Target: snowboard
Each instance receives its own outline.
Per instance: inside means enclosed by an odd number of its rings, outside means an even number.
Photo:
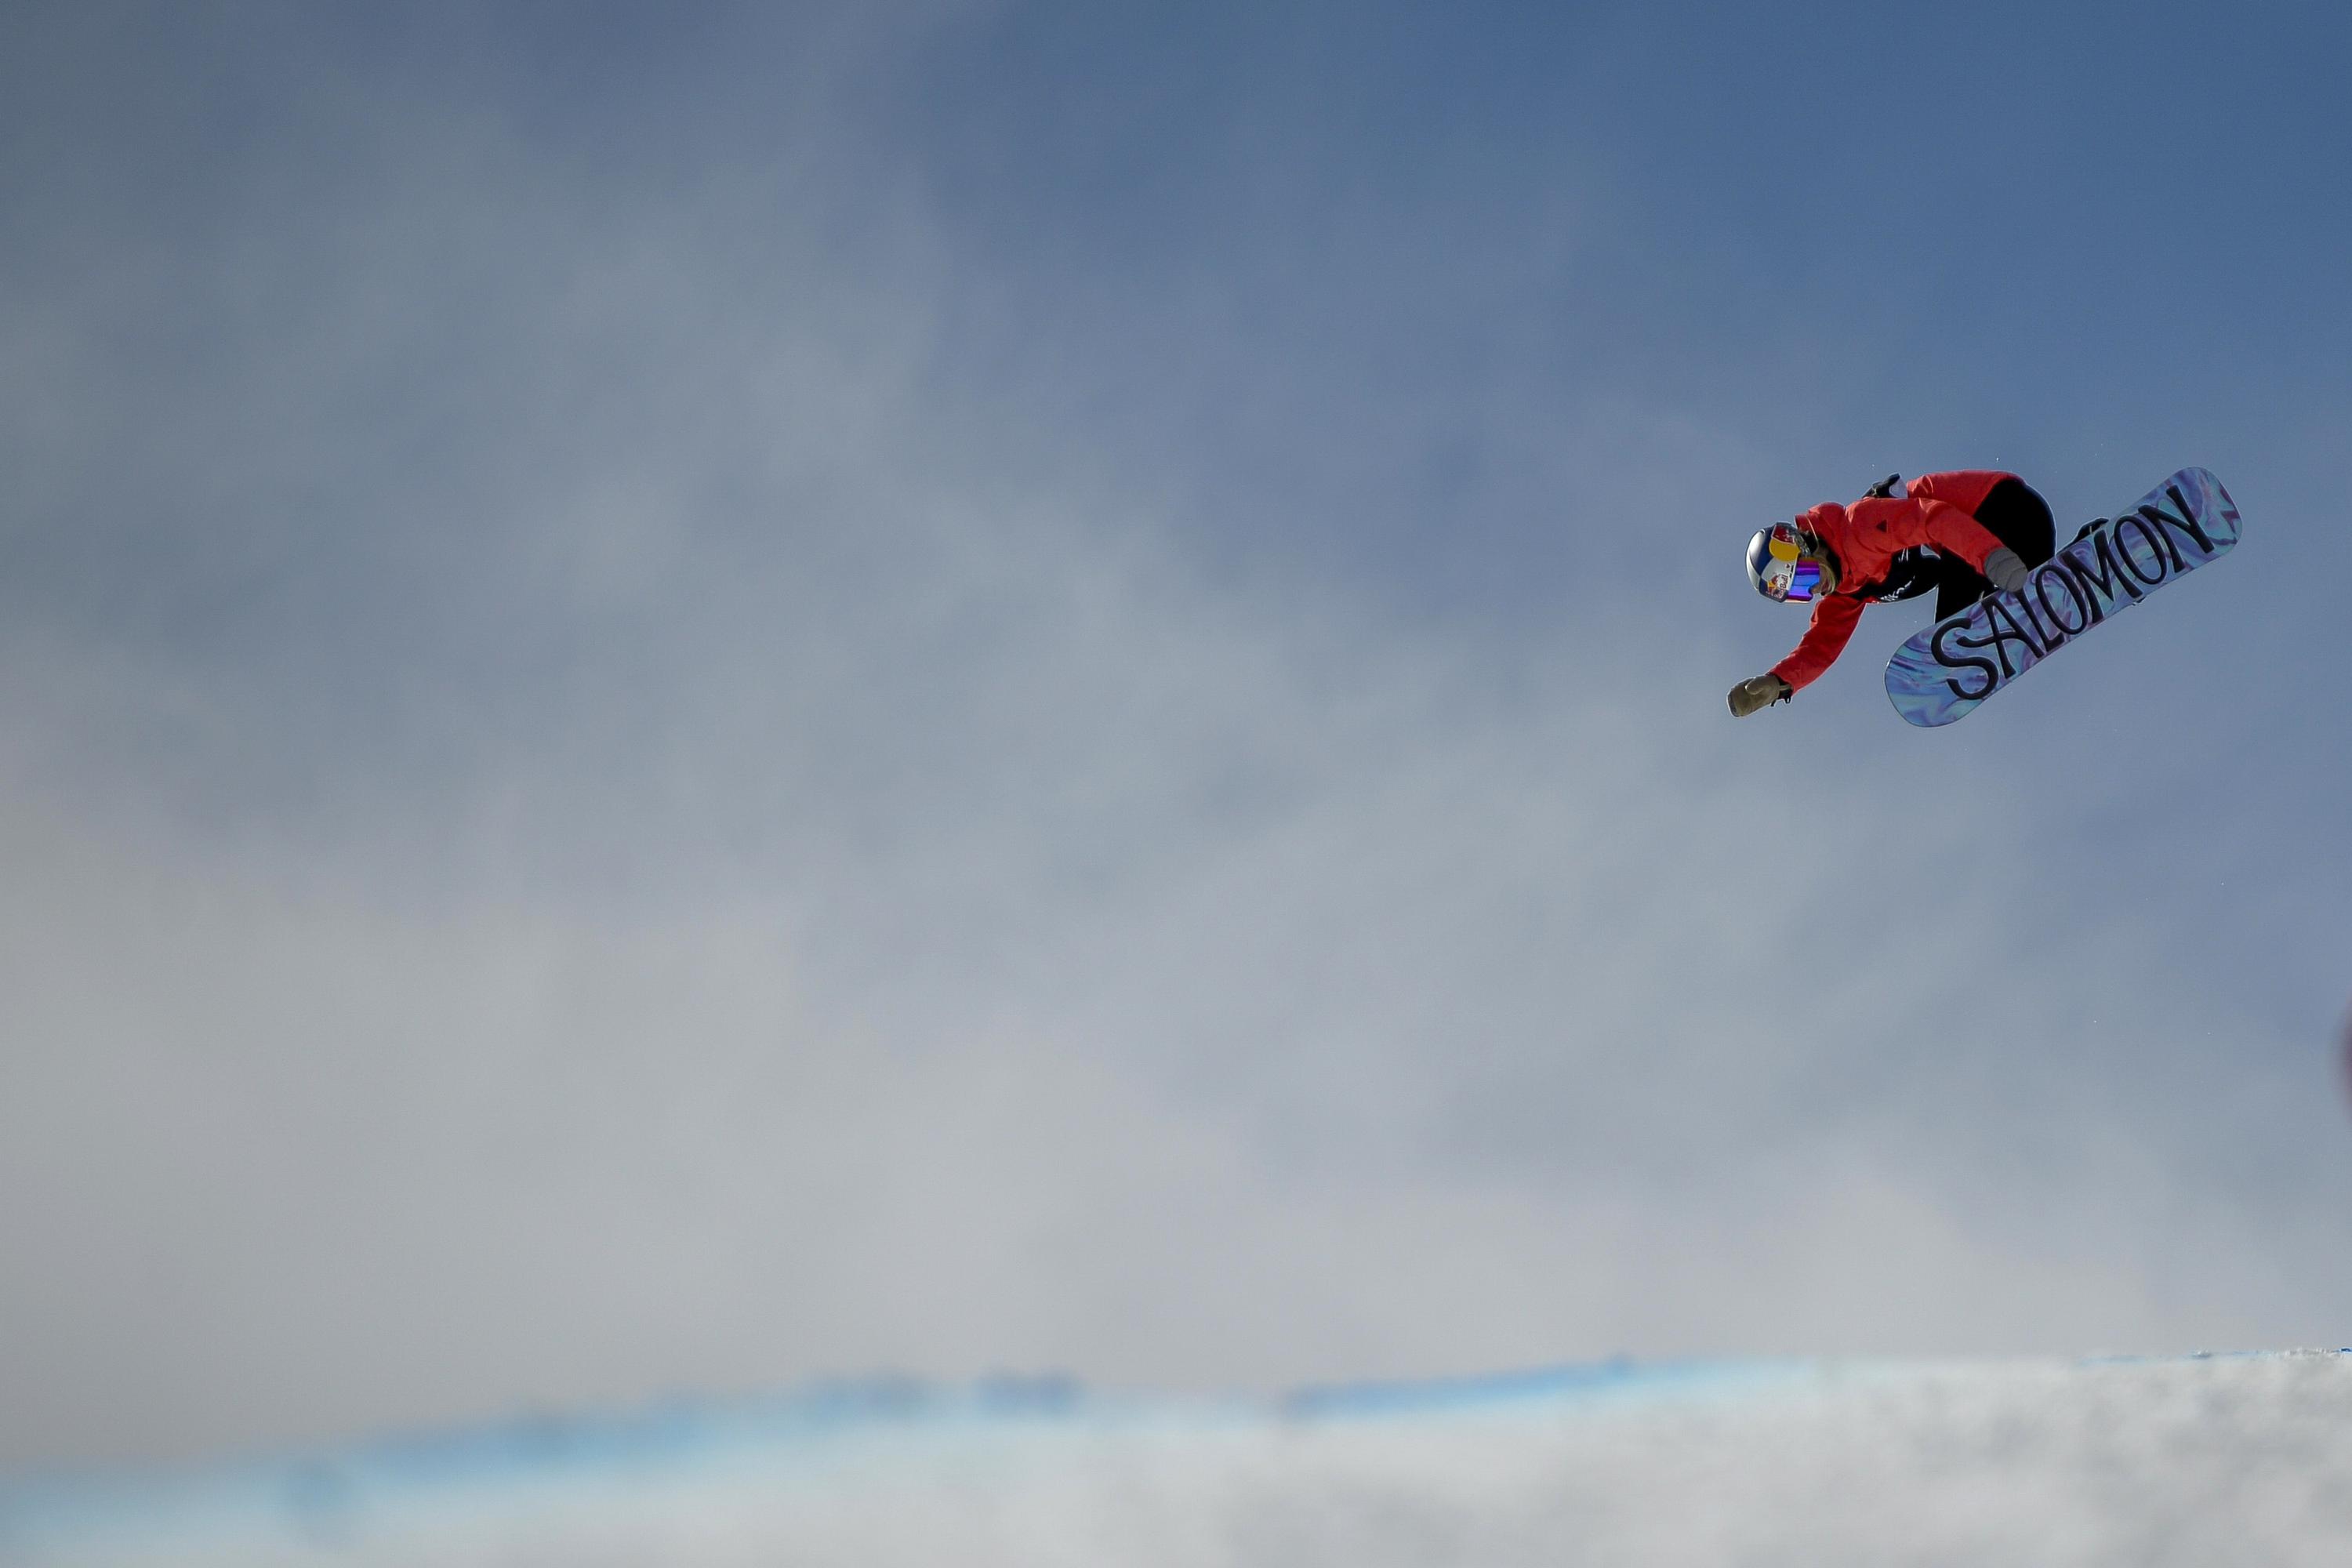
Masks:
[[[2022,590],[1993,593],[1911,637],[1892,656],[1885,673],[1885,690],[1897,711],[1913,725],[1930,727],[1952,723],[2064,646],[2176,579],[2227,552],[2242,536],[2241,515],[2221,481],[2206,468],[2189,468],[2172,475],[2126,514],[2097,521],[2032,572]]]

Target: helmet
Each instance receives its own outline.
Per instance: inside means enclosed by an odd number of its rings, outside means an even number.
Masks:
[[[1820,564],[1822,542],[1790,521],[1756,531],[1746,552],[1748,576],[1759,594],[1779,602],[1809,602],[1817,596],[1824,576]]]

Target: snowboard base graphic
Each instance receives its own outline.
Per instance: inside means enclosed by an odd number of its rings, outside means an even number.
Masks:
[[[1929,728],[1953,722],[2061,647],[2177,578],[2228,552],[2240,539],[2242,525],[2234,503],[2214,474],[2193,467],[2172,475],[2129,511],[2113,520],[2102,520],[2032,571],[2022,590],[1994,593],[1913,637],[1895,652],[1885,669],[1885,689],[1896,710],[1912,724]]]

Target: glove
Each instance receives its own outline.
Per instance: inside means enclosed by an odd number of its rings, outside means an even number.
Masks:
[[[1767,673],[1743,681],[1732,689],[1728,700],[1731,711],[1735,717],[1743,718],[1763,708],[1790,700],[1795,689],[1776,674]]]
[[[2002,546],[1990,553],[1985,563],[1984,575],[2001,592],[2021,591],[2027,584],[2030,574],[2022,560],[2010,548]]]
[[[1892,499],[1900,485],[1900,474],[1891,474],[1870,487],[1864,493],[1865,498]]]

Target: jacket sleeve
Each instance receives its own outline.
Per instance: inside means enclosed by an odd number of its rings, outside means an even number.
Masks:
[[[1770,670],[1797,690],[1811,683],[1834,662],[1850,640],[1866,602],[1850,595],[1833,594],[1822,598],[1815,606],[1809,627],[1796,648]]]
[[[1934,545],[1965,560],[1971,568],[1981,574],[1991,552],[2001,547],[2001,542],[1967,512],[1945,501],[1930,499],[1919,503],[1918,538],[1912,542]]]

